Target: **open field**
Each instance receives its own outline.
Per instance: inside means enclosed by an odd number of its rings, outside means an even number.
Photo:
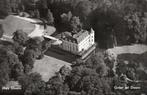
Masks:
[[[121,46],[108,49],[107,51],[111,52],[117,55],[124,54],[129,54],[127,53],[132,54],[141,54],[147,52],[147,45],[137,44],[132,45],[122,46]]]
[[[52,26],[47,26],[47,29],[44,29],[44,26],[36,23],[40,22],[38,23],[42,22],[40,20],[32,19],[24,17],[9,15],[11,16],[5,17],[7,18],[3,21],[2,26],[2,27],[4,31],[4,35],[9,36],[11,37],[16,30],[22,30],[27,33],[30,37],[42,36],[45,30],[46,30],[48,35],[49,35],[53,34],[56,30],[56,28]]]
[[[59,71],[61,67],[65,65],[69,67],[70,67],[71,64],[61,60],[48,56],[45,55],[43,59],[39,60],[36,60],[36,61],[34,65],[33,72],[37,72],[37,73],[41,74],[42,78],[45,82],[49,80],[49,78],[53,77],[55,74],[55,73]]]
[[[25,32],[29,34],[30,33],[34,30],[35,26],[36,25],[32,24],[28,21],[16,18],[16,17],[10,15],[10,16],[7,17],[4,21],[2,25],[3,25],[4,35],[11,36],[12,36],[15,31],[19,29],[21,29],[25,31]]]
[[[118,58],[118,59],[130,62],[134,62],[138,64],[139,65],[139,69],[140,69],[146,72],[147,75],[147,63],[146,65],[147,61],[147,45],[139,44],[134,44],[136,45],[132,45],[124,46],[116,47],[109,49],[106,50],[106,52],[107,52],[109,56],[113,56],[114,58]],[[116,67],[116,63],[114,66],[114,71]]]

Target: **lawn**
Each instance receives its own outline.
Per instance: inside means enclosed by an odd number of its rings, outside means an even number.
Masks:
[[[55,73],[59,71],[61,67],[65,65],[69,67],[70,67],[71,64],[61,60],[48,56],[45,55],[43,59],[39,60],[36,60],[35,64],[34,65],[33,72],[35,72],[39,73],[42,77],[42,79],[46,82],[52,77],[56,74]]]
[[[114,53],[117,55],[124,54],[142,54],[146,52],[147,52],[147,45],[139,44],[136,44],[132,45],[120,46],[108,49],[107,51]]]
[[[1,24],[2,22],[2,28],[4,31],[4,35],[11,37],[12,37],[14,32],[17,30],[22,30],[28,34],[29,34],[30,37],[42,36],[45,29],[44,29],[43,25],[36,24],[36,23],[40,23],[41,21],[38,19],[34,19],[28,18],[17,16],[10,15],[8,16],[3,20],[5,21],[0,21]],[[52,26],[47,26],[47,27],[46,31],[48,35],[49,35],[53,34],[56,30],[56,28]]]
[[[140,44],[136,44],[134,45],[122,46],[113,48],[111,49],[106,50],[109,51],[111,53],[113,53],[117,55],[118,59],[125,60],[131,62],[135,62],[139,64],[139,69],[141,69],[145,71],[147,75],[147,45]]]
[[[4,19],[2,26],[3,24],[4,35],[11,36],[12,36],[15,31],[19,29],[21,29],[27,33],[28,34],[30,34],[34,29],[35,27],[36,26],[28,21],[22,19],[18,19],[17,17],[11,15],[7,17],[6,17],[5,21]]]

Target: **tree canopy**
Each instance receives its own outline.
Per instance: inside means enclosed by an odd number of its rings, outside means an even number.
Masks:
[[[27,33],[25,32],[22,31],[24,30],[16,30],[18,31],[14,32],[13,36],[14,34],[13,39],[13,40],[21,45],[23,45],[23,47],[26,43],[26,42],[29,38]]]

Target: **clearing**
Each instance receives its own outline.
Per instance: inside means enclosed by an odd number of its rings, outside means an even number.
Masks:
[[[23,17],[11,15],[10,15],[8,16],[4,19],[4,20],[2,24],[3,32],[4,30],[4,35],[9,36],[9,37],[13,36],[13,33],[17,30],[22,30],[27,33],[30,37],[41,36],[42,36],[44,31],[47,31],[48,36],[49,35],[53,34],[56,30],[56,28],[52,26],[47,26],[47,29],[44,29],[43,25],[39,24],[36,23],[40,23],[42,22],[38,19],[35,19]]]
[[[45,55],[43,59],[39,60],[36,60],[35,64],[34,65],[33,72],[35,72],[39,73],[42,77],[42,78],[46,83],[51,77],[55,76],[55,73],[59,71],[62,66],[65,66],[63,65],[70,67],[68,68],[72,68],[70,66],[71,64],[67,62],[61,60],[48,56]]]
[[[147,52],[147,45],[139,44],[133,44],[135,45],[130,45],[117,47],[111,48],[106,50],[117,55],[124,54],[128,54],[126,53],[133,54],[141,54]]]
[[[108,51],[108,54],[109,52],[111,56],[112,54],[117,56],[118,59],[122,59],[130,62],[136,62],[141,66],[138,68],[146,72],[147,75],[147,63],[146,65],[147,61],[147,45],[137,44],[134,45],[122,46],[109,49],[105,50]]]

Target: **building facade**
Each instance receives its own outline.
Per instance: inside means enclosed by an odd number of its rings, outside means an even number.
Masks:
[[[61,37],[62,43],[59,47],[64,50],[67,51],[68,51],[74,54],[78,54],[87,50],[95,44],[95,40],[94,39],[95,33],[93,29],[89,30],[91,31],[83,30],[79,31],[81,32],[75,33],[65,32],[61,34]]]

